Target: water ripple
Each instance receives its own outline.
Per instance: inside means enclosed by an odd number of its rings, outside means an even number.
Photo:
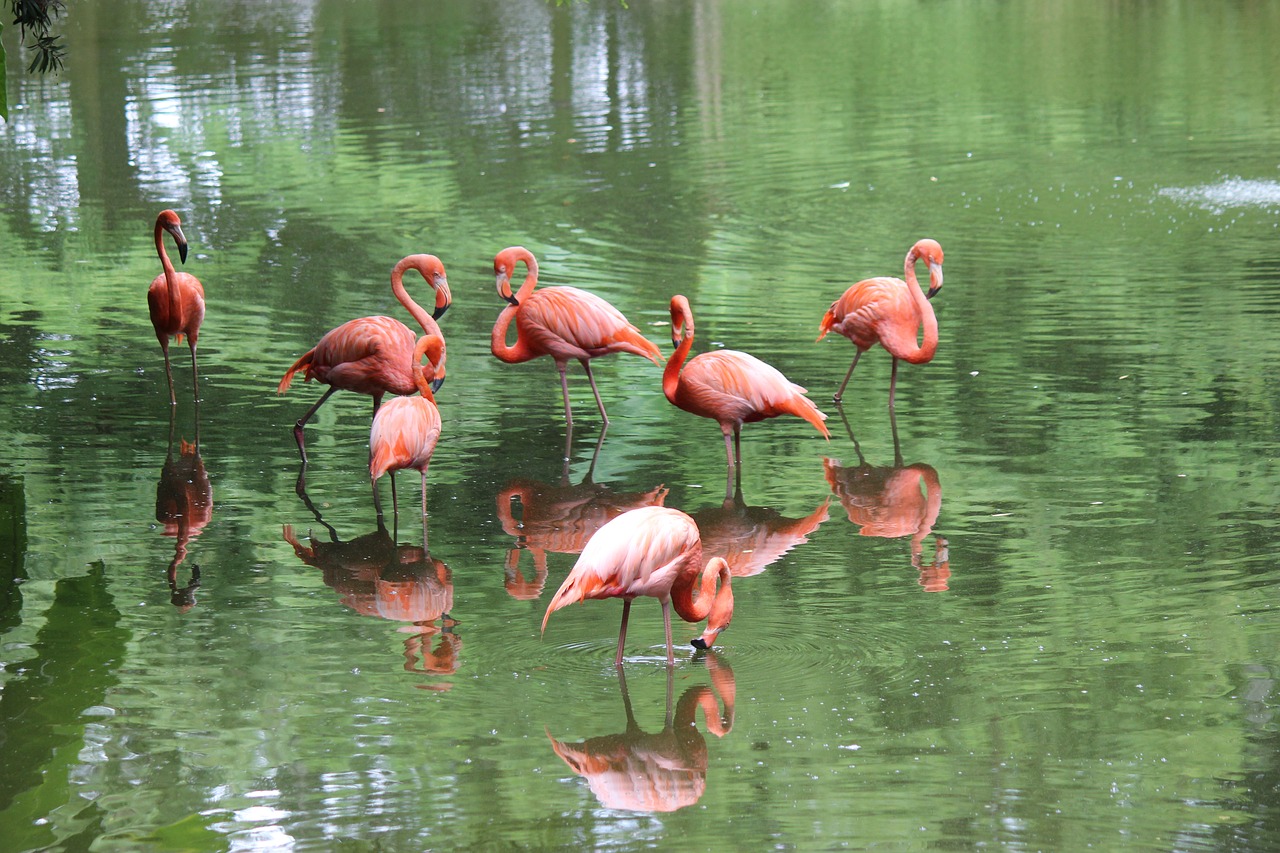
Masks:
[[[1215,183],[1189,187],[1164,187],[1159,190],[1158,194],[1183,204],[1197,206],[1216,214],[1222,214],[1231,208],[1254,207],[1266,209],[1272,212],[1280,211],[1280,182],[1272,180],[1261,180],[1232,177],[1223,179]]]

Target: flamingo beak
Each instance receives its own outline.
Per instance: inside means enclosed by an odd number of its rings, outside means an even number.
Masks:
[[[185,264],[188,252],[188,246],[186,238],[179,225],[166,225],[165,228],[173,237],[178,249],[181,262]]]
[[[701,636],[692,639],[691,644],[695,649],[704,650],[710,649],[720,634],[722,629],[713,629],[709,627]]]
[[[943,285],[943,273],[941,263],[934,262],[929,264],[930,276],[930,286],[927,292],[927,298],[933,298],[941,289]]]
[[[442,376],[432,380],[430,383],[431,388],[433,393],[438,392],[444,383],[445,377]]]
[[[451,297],[447,280],[442,274],[435,281],[435,289],[437,296],[437,301],[432,315],[433,319],[439,320],[451,305]]]
[[[498,272],[496,280],[496,284],[498,295],[505,301],[514,306],[518,306],[519,302],[511,291],[509,283],[510,279],[509,273],[505,272]]]

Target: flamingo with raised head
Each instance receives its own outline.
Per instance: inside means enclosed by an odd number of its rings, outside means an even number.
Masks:
[[[726,499],[732,499],[735,472],[741,464],[740,433],[743,424],[789,414],[805,419],[829,439],[829,431],[824,422],[826,417],[806,395],[806,389],[791,382],[777,369],[749,354],[732,350],[717,350],[699,354],[685,363],[694,341],[694,320],[687,297],[676,295],[671,300],[672,341],[676,348],[667,363],[663,378],[663,391],[668,400],[682,410],[718,421],[724,437],[728,469]]]
[[[674,666],[670,612],[672,605],[683,620],[695,623],[708,619],[706,630],[691,642],[695,648],[708,649],[731,621],[734,607],[730,570],[724,558],[713,557],[702,568],[702,547],[698,527],[691,517],[673,508],[650,506],[627,511],[603,525],[587,543],[577,562],[549,604],[542,623],[543,632],[552,613],[566,605],[591,599],[622,598],[624,603],[615,666],[621,666],[631,601],[638,596],[656,597],[662,605],[667,651],[667,666]]]
[[[934,358],[938,344],[938,329],[936,317],[929,301],[943,286],[943,250],[935,240],[925,238],[916,242],[907,253],[904,263],[904,279],[880,277],[860,281],[851,286],[831,305],[820,322],[819,342],[832,329],[851,340],[857,348],[851,366],[833,400],[839,403],[861,354],[879,342],[893,357],[888,407],[893,411],[898,361],[903,360],[913,364],[925,364]],[[916,260],[926,261],[930,272],[930,285],[927,295],[921,290],[915,272]],[[919,342],[918,335],[922,323],[924,328],[923,342]]]
[[[440,414],[435,404],[429,379],[421,364],[424,354],[434,368],[443,360],[444,342],[440,336],[428,334],[419,339],[412,353],[413,374],[419,395],[396,397],[378,409],[373,419],[370,434],[370,477],[378,516],[382,515],[376,481],[389,472],[392,480],[393,514],[398,518],[398,505],[394,482],[394,471],[412,468],[421,473],[424,542],[427,508],[427,470],[441,430]]]
[[[521,363],[547,354],[554,360],[560,377],[567,426],[571,428],[573,421],[569,398],[566,370],[569,359],[577,359],[584,368],[604,424],[608,426],[609,420],[591,371],[590,359],[609,354],[622,352],[636,354],[661,366],[661,351],[607,301],[591,293],[569,286],[546,287],[536,291],[539,267],[532,253],[522,247],[510,247],[499,252],[494,260],[497,292],[509,304],[498,316],[491,334],[491,350],[494,356],[506,363]],[[527,274],[517,293],[512,293],[510,281],[518,262],[524,262]],[[517,332],[515,345],[506,345],[507,331],[514,321]]]
[[[169,351],[169,339],[173,338],[180,343],[185,335],[191,353],[194,403],[199,404],[197,357],[197,340],[205,312],[204,291],[198,279],[189,273],[176,271],[164,246],[163,235],[166,231],[174,238],[182,263],[186,261],[188,246],[178,214],[169,208],[158,213],[154,228],[154,241],[163,270],[150,284],[147,295],[150,318],[164,357],[167,382],[172,406],[176,403]]]
[[[315,346],[296,361],[284,375],[276,392],[282,394],[288,389],[295,373],[304,369],[304,381],[316,380],[330,386],[320,399],[295,424],[294,433],[304,466],[307,462],[304,435],[305,424],[336,390],[342,389],[372,396],[375,415],[385,394],[404,396],[418,394],[414,370],[415,334],[405,324],[391,317],[379,315],[353,319],[327,332]],[[404,257],[391,270],[392,292],[428,335],[443,337],[437,321],[452,303],[444,265],[435,255],[415,254]],[[409,296],[403,282],[403,274],[410,269],[417,270],[435,291],[435,310],[430,315]],[[444,349],[431,379],[437,391],[445,376]]]

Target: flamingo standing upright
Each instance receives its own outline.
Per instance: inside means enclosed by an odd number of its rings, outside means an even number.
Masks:
[[[569,359],[577,359],[584,368],[604,424],[608,426],[609,420],[592,374],[589,360],[607,354],[625,352],[641,356],[661,366],[661,354],[657,346],[647,339],[612,305],[596,295],[568,286],[547,287],[536,291],[538,266],[533,254],[523,247],[511,247],[499,252],[494,261],[498,295],[509,304],[498,316],[491,334],[491,350],[494,356],[507,363],[519,363],[544,355],[552,356],[560,376],[567,425],[571,430],[573,421],[569,398],[566,371]],[[509,282],[519,261],[525,262],[527,275],[514,296]],[[514,345],[506,345],[506,334],[514,320],[518,336]]]
[[[172,406],[177,405],[169,355],[169,340],[172,336],[179,344],[185,334],[191,352],[194,402],[199,404],[197,357],[197,340],[205,312],[204,292],[201,284],[196,277],[188,273],[176,271],[164,248],[163,233],[168,232],[176,243],[181,261],[185,263],[188,251],[188,243],[182,231],[180,218],[176,212],[167,208],[158,214],[154,228],[154,241],[163,270],[150,284],[147,295],[150,318],[164,356],[166,375]]]
[[[375,412],[370,433],[370,477],[378,516],[382,515],[377,488],[377,479],[390,471],[392,480],[393,514],[398,518],[398,504],[394,483],[394,471],[413,468],[420,472],[422,484],[422,512],[425,543],[427,504],[427,469],[441,430],[441,419],[432,394],[430,383],[421,365],[421,359],[425,354],[434,368],[443,359],[444,343],[439,335],[425,335],[417,342],[412,355],[413,374],[420,396],[403,396],[394,398]]]
[[[795,415],[809,422],[829,439],[829,431],[823,421],[827,418],[805,394],[804,388],[789,381],[781,372],[754,356],[734,350],[719,350],[702,353],[685,363],[694,341],[694,322],[688,299],[681,294],[671,298],[672,341],[676,348],[667,363],[663,378],[663,391],[669,401],[683,410],[718,421],[723,434],[728,465],[726,499],[732,499],[735,472],[740,465],[740,431],[743,424],[787,414]]]
[[[372,396],[374,413],[378,412],[384,393],[404,396],[418,394],[414,370],[415,335],[403,322],[387,316],[369,316],[348,321],[326,333],[314,347],[298,359],[284,375],[276,392],[282,394],[288,389],[295,373],[305,369],[304,381],[315,379],[330,386],[320,399],[295,424],[294,433],[304,467],[307,462],[304,435],[304,425],[336,390],[342,389]],[[392,292],[428,335],[443,337],[437,322],[452,302],[444,265],[435,255],[415,254],[404,257],[391,270]],[[416,269],[435,291],[435,311],[430,315],[409,296],[403,282],[403,274],[410,269]],[[445,376],[445,358],[443,350],[432,380],[437,391]]]
[[[935,240],[925,238],[916,242],[907,253],[904,263],[904,279],[880,277],[860,281],[849,287],[829,308],[820,322],[819,342],[832,329],[850,339],[857,348],[851,366],[833,400],[839,403],[861,354],[879,342],[893,357],[888,409],[893,410],[898,360],[904,360],[914,364],[925,364],[934,357],[938,344],[938,329],[936,317],[929,301],[943,286],[943,250]],[[916,260],[926,261],[930,272],[930,286],[926,297],[919,286],[915,271]],[[918,343],[918,333],[922,323],[924,328],[923,343]]]
[[[662,606],[669,667],[674,665],[670,610],[672,605],[683,620],[696,623],[708,619],[707,629],[691,642],[695,648],[708,649],[732,620],[734,606],[730,569],[723,558],[713,556],[702,569],[702,547],[698,527],[691,517],[673,508],[650,506],[627,511],[603,525],[587,543],[577,562],[549,604],[542,623],[543,632],[552,613],[572,603],[593,599],[622,598],[624,603],[615,666],[621,666],[631,601],[640,595],[657,598]]]

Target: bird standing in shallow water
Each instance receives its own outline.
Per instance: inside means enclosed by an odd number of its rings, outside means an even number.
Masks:
[[[573,421],[569,399],[566,371],[569,359],[577,359],[584,368],[604,424],[608,426],[609,420],[592,374],[589,359],[617,352],[633,353],[661,365],[661,351],[609,303],[594,294],[569,286],[546,287],[536,291],[538,266],[533,254],[523,247],[511,247],[499,252],[494,261],[498,295],[510,304],[499,315],[491,333],[491,350],[494,356],[507,363],[519,363],[544,355],[552,356],[560,376],[567,425],[571,428]],[[510,283],[516,264],[522,260],[528,273],[518,292],[512,293]],[[517,338],[514,345],[506,345],[506,334],[512,322],[516,324]]]
[[[181,229],[180,218],[174,210],[166,209],[158,214],[154,228],[155,246],[164,271],[150,283],[147,295],[150,318],[163,352],[171,405],[177,405],[169,355],[169,337],[179,342],[186,336],[192,359],[193,395],[195,404],[199,403],[197,362],[196,358],[197,340],[205,312],[204,292],[201,284],[195,276],[184,272],[176,272],[164,246],[163,233],[168,232],[176,243],[181,261],[185,263],[188,250],[188,243]]]
[[[425,354],[433,367],[443,358],[444,341],[439,335],[424,335],[416,344],[412,355],[413,373],[420,396],[398,396],[378,409],[373,419],[370,434],[370,475],[378,517],[382,516],[376,483],[383,474],[390,473],[392,480],[393,512],[398,518],[398,505],[394,482],[394,471],[411,468],[420,471],[422,483],[422,511],[425,543],[427,504],[427,469],[441,430],[441,419],[432,394],[429,380],[421,364],[421,359]]]
[[[326,333],[317,344],[290,367],[278,385],[277,393],[282,394],[288,389],[295,373],[303,369],[306,382],[314,379],[331,387],[295,424],[294,433],[304,468],[307,462],[304,434],[304,425],[336,390],[342,389],[372,396],[375,415],[385,393],[403,396],[418,394],[412,356],[415,346],[414,333],[401,321],[385,316],[369,316],[348,321]],[[443,263],[434,255],[417,254],[404,257],[391,271],[392,292],[428,335],[443,337],[436,321],[451,305],[451,296]],[[403,283],[403,273],[415,268],[435,291],[435,311],[430,315],[408,295]],[[445,360],[443,349],[434,376],[428,377],[438,389],[444,378]]]
[[[717,350],[703,353],[684,363],[693,344],[695,326],[687,297],[677,295],[672,297],[670,305],[673,344],[677,346],[666,366],[663,378],[663,391],[669,402],[686,411],[715,420],[719,423],[724,437],[728,465],[726,499],[731,499],[734,492],[734,473],[740,466],[740,431],[743,424],[787,414],[795,415],[809,422],[829,439],[829,431],[823,422],[827,418],[805,394],[805,389],[789,381],[781,372],[757,358],[746,353],[730,350]]]
[[[857,282],[833,303],[821,320],[818,342],[832,330],[850,339],[857,348],[851,366],[833,400],[839,402],[861,354],[878,342],[893,356],[888,408],[893,411],[897,369],[899,358],[914,364],[928,363],[934,356],[938,343],[937,320],[929,301],[943,286],[943,250],[935,240],[921,239],[914,244],[906,256],[904,264],[905,280],[889,277],[878,277]],[[926,297],[919,286],[915,271],[916,260],[926,261],[930,272],[930,287]],[[918,343],[917,336],[922,323],[924,327],[923,343]]]
[[[542,623],[543,632],[552,613],[567,605],[589,599],[622,598],[624,602],[615,666],[621,666],[631,601],[640,595],[657,598],[662,606],[667,647],[667,666],[674,666],[670,610],[672,605],[683,620],[695,623],[707,618],[707,629],[691,643],[695,648],[708,649],[732,620],[734,606],[729,567],[723,558],[713,557],[702,567],[702,547],[698,526],[688,515],[675,509],[650,506],[627,511],[603,525],[588,542],[573,569],[550,602]],[[695,586],[699,596],[694,600]]]

